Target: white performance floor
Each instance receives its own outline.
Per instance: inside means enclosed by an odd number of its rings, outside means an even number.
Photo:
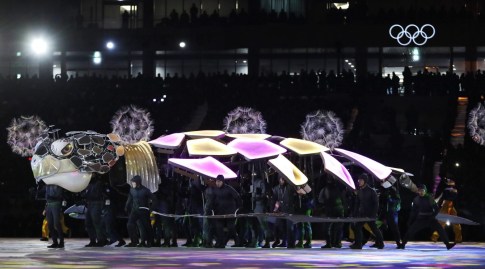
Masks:
[[[260,249],[234,248],[228,247],[224,249],[188,248],[183,247],[173,248],[132,248],[107,246],[102,248],[84,248],[88,240],[67,238],[64,249],[47,249],[48,242],[43,242],[38,239],[12,238],[0,238],[0,268],[141,268],[229,268],[252,269],[263,268],[267,269],[282,268],[485,268],[485,243],[463,243],[448,251],[442,243],[420,242],[411,242],[407,245],[405,250],[397,250],[393,242],[386,242],[386,246],[382,251],[365,246],[362,250],[352,250],[348,248],[349,243],[345,241],[342,249],[321,249],[322,241],[313,242],[313,249]],[[185,241],[180,239],[179,244]]]

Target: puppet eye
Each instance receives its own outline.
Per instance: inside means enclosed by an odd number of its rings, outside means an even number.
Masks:
[[[64,155],[68,155],[73,151],[73,147],[72,143],[67,144],[63,149],[62,147],[61,153]]]
[[[62,140],[56,140],[58,141],[54,141],[51,145],[51,150],[54,155],[61,157],[65,157],[69,155],[73,152],[73,146],[71,142]]]

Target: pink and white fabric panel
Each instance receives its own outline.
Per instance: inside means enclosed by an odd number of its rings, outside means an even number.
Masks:
[[[338,178],[351,188],[355,190],[355,184],[353,179],[348,171],[344,165],[342,164],[336,159],[327,153],[321,151],[320,155],[323,161],[325,166],[325,170],[332,174]]]
[[[182,143],[185,137],[185,134],[181,133],[176,133],[168,135],[159,137],[156,139],[149,141],[148,143],[153,146],[158,148],[171,149],[175,149],[179,147]]]
[[[237,177],[236,173],[220,162],[214,158],[209,156],[201,159],[191,159],[169,158],[168,161],[169,164],[179,168],[184,169],[199,175],[206,176],[210,178],[215,178],[219,175],[223,175],[225,179],[233,179]]]
[[[371,159],[356,153],[342,149],[337,148],[334,150],[340,153],[345,157],[351,160],[369,172],[382,181],[387,178],[391,174],[392,170],[388,167]]]
[[[274,157],[284,153],[288,150],[282,147],[270,142],[266,140],[245,139],[241,138],[237,138],[226,145],[232,148],[242,155],[245,159],[249,160],[253,160]]]

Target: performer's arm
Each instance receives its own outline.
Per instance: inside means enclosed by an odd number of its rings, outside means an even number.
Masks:
[[[131,191],[128,196],[128,198],[125,205],[125,212],[128,213],[129,213],[129,208],[132,203],[132,198],[133,200],[131,193]]]

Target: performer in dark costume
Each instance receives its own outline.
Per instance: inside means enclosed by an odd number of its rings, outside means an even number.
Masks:
[[[292,214],[295,212],[294,203],[297,198],[297,194],[294,188],[290,187],[283,178],[280,178],[277,186],[273,187],[272,203],[273,207],[273,212]],[[281,218],[277,218],[275,225],[275,241],[271,247],[280,247],[295,248],[295,242],[294,225],[291,221]]]
[[[458,195],[458,191],[456,188],[455,183],[452,179],[446,178],[446,187],[443,191],[442,198],[440,213],[452,215],[457,216],[457,212],[454,205]],[[462,238],[461,225],[459,224],[452,224],[454,236],[454,243],[462,243]],[[431,238],[432,241],[435,242],[438,240],[439,236],[438,232],[434,231]],[[440,221],[441,227],[445,228],[446,223]]]
[[[388,188],[384,188],[381,193],[381,200],[384,204],[382,206],[382,214],[383,214],[382,218],[387,225],[391,231],[393,235],[394,239],[396,243],[397,249],[401,249],[402,247],[401,236],[398,225],[398,217],[400,209],[400,195],[398,190],[398,186],[395,185]]]
[[[253,213],[268,213],[268,205],[267,184],[260,176],[256,176],[253,181],[252,195],[253,205],[254,206]],[[258,236],[258,241],[264,239],[265,243],[261,248],[270,248],[270,241],[273,236],[271,230],[269,228],[267,219],[263,217],[257,217],[258,224],[259,224],[257,228],[259,229]]]
[[[49,245],[48,248],[64,248],[64,237],[62,229],[61,221],[62,207],[64,200],[63,190],[60,186],[47,184],[45,188],[46,192],[46,216],[51,237],[53,241],[53,244]]]
[[[355,207],[357,211],[354,217],[363,218],[377,218],[378,208],[378,197],[376,191],[368,185],[369,178],[367,174],[363,173],[358,177],[358,181],[359,189],[357,192],[357,197]],[[355,243],[349,247],[355,249],[362,249],[363,244],[362,243],[362,230],[365,223],[367,223],[371,229],[376,238],[376,243],[375,247],[379,249],[384,248],[383,236],[377,226],[375,221],[370,221],[366,222],[355,222]]]
[[[46,190],[45,184],[41,181],[36,190],[33,187],[30,191],[36,195],[34,195],[36,200],[45,200],[46,194],[45,192]],[[46,208],[44,207],[42,214],[44,217],[41,230],[42,234],[41,241],[49,241],[49,231],[46,213]],[[62,228],[64,235],[69,235],[70,231],[69,227],[66,226],[63,214],[60,215],[60,220]]]
[[[433,198],[427,194],[427,189],[425,185],[418,185],[418,195],[413,201],[412,212],[409,221],[410,225],[406,234],[404,237],[402,247],[404,249],[407,242],[411,238],[419,231],[426,228],[431,228],[438,231],[439,235],[443,242],[446,246],[448,250],[454,247],[456,243],[450,243],[447,235],[443,228],[439,223],[437,219],[435,218],[439,211],[439,209]]]
[[[344,197],[345,193],[343,192],[342,188],[339,187],[334,179],[328,176],[326,186],[321,190],[318,199],[319,203],[323,204],[325,216],[331,218],[344,218]],[[341,242],[342,234],[343,222],[337,222],[333,223],[329,222],[324,224],[324,233],[326,236],[326,244],[320,248],[341,248],[342,246]]]
[[[307,222],[301,222],[296,225],[296,238],[298,238],[298,242],[296,243],[295,247],[300,248],[311,248],[312,236],[312,228],[311,223]],[[311,216],[312,214],[314,202],[313,199],[313,193],[308,193],[302,194],[298,193],[298,199],[296,199],[296,210],[298,215],[304,215]],[[302,242],[305,240],[305,243]]]
[[[125,245],[126,243],[118,231],[115,224],[116,214],[119,210],[117,209],[120,204],[115,201],[117,201],[116,197],[117,191],[108,184],[110,183],[105,183],[104,186],[104,193],[103,191],[105,197],[104,204],[102,212],[102,226],[108,237],[110,239],[109,242],[110,245],[118,242],[114,247],[120,247]]]
[[[153,233],[150,224],[150,210],[144,209],[139,207],[151,208],[150,201],[152,205],[156,204],[156,197],[152,194],[150,190],[141,184],[141,177],[137,175],[131,179],[132,187],[129,194],[128,199],[125,206],[125,210],[129,215],[127,224],[127,228],[131,241],[126,247],[151,247],[153,240]],[[140,233],[141,242],[138,241],[137,230],[137,222]]]
[[[204,193],[206,186],[202,184],[200,177],[196,179],[189,179],[188,200],[188,208],[187,210],[188,214],[196,214],[203,215],[204,211]],[[189,234],[190,238],[187,240],[191,242],[190,247],[198,247],[202,244],[203,228],[203,219],[194,217],[188,217],[189,223]]]
[[[85,247],[102,247],[108,244],[105,233],[102,226],[102,212],[105,198],[103,194],[104,190],[103,182],[102,182],[97,174],[94,174],[89,184],[84,192],[84,196],[86,203],[86,209],[85,228],[88,234],[90,241]]]
[[[215,231],[215,219],[203,218],[203,227],[202,240],[203,238],[202,246],[206,248],[211,248],[214,246],[213,243],[216,232]],[[209,209],[209,206],[212,206],[209,202],[212,198],[214,187],[211,186],[216,183],[211,181],[206,182],[211,185],[205,185],[206,186],[204,193],[203,193],[205,201],[207,201],[204,206],[204,211],[206,215],[211,215],[212,213],[212,209]]]
[[[177,239],[176,235],[177,235],[175,227],[175,219],[171,217],[163,216],[159,215],[155,215],[155,223],[154,227],[155,239],[155,246],[170,247],[177,247],[176,241]],[[175,197],[176,189],[175,182],[162,174],[161,178],[162,178],[160,185],[159,183],[158,191],[154,194],[156,194],[158,204],[153,207],[160,213],[167,214],[171,214],[175,213]],[[173,246],[170,242],[172,239],[175,243]],[[163,237],[163,243],[160,242]]]
[[[257,247],[257,242],[259,234],[257,229],[258,225],[257,220],[258,219],[246,217],[240,217],[236,219],[236,229],[237,239],[232,247],[244,247],[253,248]],[[235,188],[241,197],[242,205],[238,212],[238,213],[243,214],[252,213],[252,197],[250,189],[251,189],[251,177],[248,173],[241,175],[239,183]]]
[[[225,179],[222,175],[218,175],[216,179],[216,187],[212,187],[212,193],[209,198],[207,207],[208,213],[212,214],[212,210],[215,215],[220,215],[233,214],[242,206],[242,202],[240,196],[234,188],[225,183]],[[225,248],[230,236],[236,240],[235,227],[235,218],[221,218],[214,221],[216,232],[216,241],[215,248]],[[227,234],[224,232],[225,226],[227,229]]]

